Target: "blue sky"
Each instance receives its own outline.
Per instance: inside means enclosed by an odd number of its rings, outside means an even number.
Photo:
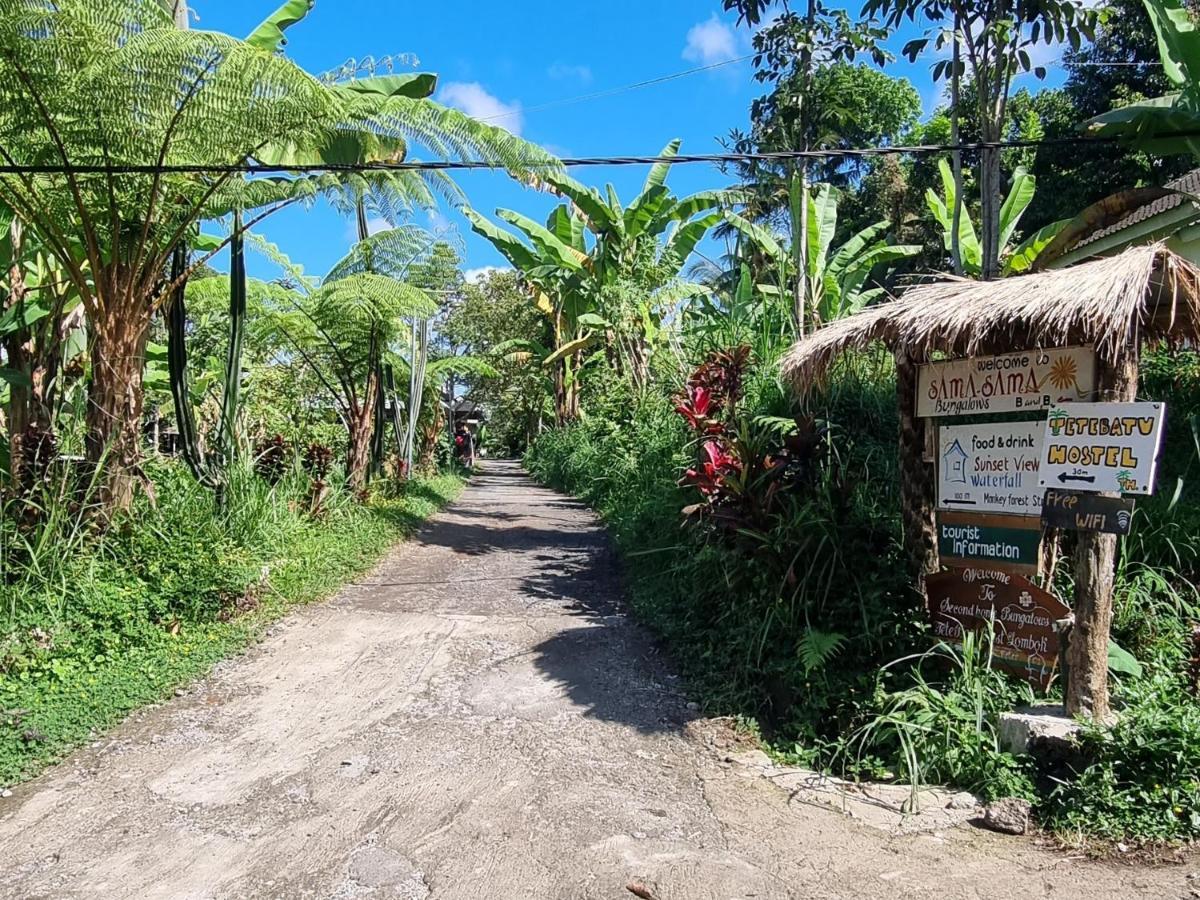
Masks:
[[[750,101],[764,92],[747,61],[636,90],[579,102],[562,101],[750,54],[750,33],[722,10],[720,0],[619,0],[604,5],[524,0],[514,3],[465,3],[438,5],[364,0],[319,0],[307,19],[289,31],[288,55],[311,72],[338,68],[349,58],[413,55],[420,61],[415,70],[439,73],[438,99],[495,122],[563,156],[653,155],[671,138],[682,137],[685,152],[719,152],[718,137],[747,124]],[[313,274],[322,274],[351,246],[354,229],[324,205],[307,210],[288,210],[264,222],[258,229]],[[553,205],[553,199],[518,186],[501,173],[473,172],[456,176],[471,205],[490,216],[499,205],[542,218]],[[277,0],[191,0],[196,27],[245,35],[275,7]],[[471,269],[504,264],[492,247],[472,233],[459,213],[444,207],[419,224],[458,229],[464,243],[464,268]],[[576,169],[575,176],[592,184],[614,183],[623,198],[636,193],[646,172],[642,167]],[[710,165],[677,166],[668,183],[680,194],[725,184],[725,179]],[[888,71],[911,79],[929,111],[935,104],[940,90],[930,81],[928,59],[913,65],[900,59]],[[251,274],[274,275],[268,263],[250,261]],[[896,49],[915,29],[895,38]]]

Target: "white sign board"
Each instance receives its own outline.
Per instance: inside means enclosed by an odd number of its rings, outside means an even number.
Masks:
[[[1039,473],[1040,482],[1044,487],[1065,488],[1088,492],[1115,492],[1147,495],[1152,493],[1167,407],[1160,403],[1067,403],[1053,406],[1046,422]]]
[[[1040,516],[1044,490],[1039,484],[1038,467],[1041,456],[1045,422],[1037,421],[941,427],[939,431],[938,509],[1001,513],[1013,515]]]
[[[998,356],[974,357],[919,366],[916,410],[919,417],[955,416],[1044,409],[1058,403],[1091,400],[1095,387],[1095,358],[1093,350],[1088,346],[1026,351]]]

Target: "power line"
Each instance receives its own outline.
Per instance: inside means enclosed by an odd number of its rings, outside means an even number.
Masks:
[[[481,160],[424,160],[343,164],[281,165],[260,163],[163,165],[0,165],[0,175],[72,175],[187,174],[210,175],[248,174],[306,174],[360,172],[539,169],[667,164],[758,162],[782,162],[803,159],[865,158],[894,155],[929,155],[958,151],[969,152],[990,149],[1013,149],[1122,143],[1126,137],[1073,137],[950,144],[893,145],[875,147],[744,153],[681,154],[674,156],[637,155],[578,157],[517,161],[511,164]],[[1200,139],[1199,131],[1156,134],[1155,139]]]
[[[567,98],[563,98],[490,116],[480,117],[478,121],[493,122],[533,112],[616,95],[650,86],[667,82],[699,73],[742,62],[752,58],[757,54],[749,54],[638,82]]]

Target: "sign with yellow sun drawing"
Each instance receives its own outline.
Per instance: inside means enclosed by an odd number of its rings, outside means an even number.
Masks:
[[[1063,348],[1025,351],[996,356],[976,357],[934,363],[919,367],[916,405],[917,415],[923,417],[956,416],[1045,409],[1059,403],[1092,400],[1095,388],[1095,355],[1090,347]]]
[[[1097,493],[1105,492],[1148,495],[1152,493],[1163,433],[1166,408],[1162,403],[1106,403],[1058,404],[1050,410],[1046,423],[1038,474],[1041,486]]]

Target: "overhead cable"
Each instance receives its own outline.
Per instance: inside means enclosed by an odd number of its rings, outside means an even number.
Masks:
[[[395,162],[295,164],[285,165],[248,162],[233,164],[99,164],[65,165],[60,164],[0,165],[0,175],[177,174],[222,175],[230,174],[288,175],[326,173],[411,171],[478,170],[527,170],[609,166],[675,165],[696,163],[779,162],[802,159],[828,160],[898,155],[929,155],[957,151],[968,152],[989,149],[1015,149],[1124,143],[1125,137],[1073,137],[950,144],[891,145],[860,148],[835,148],[765,152],[734,152],[703,154],[680,154],[672,156],[640,155],[551,158],[505,163],[487,160],[415,160]],[[1200,130],[1154,135],[1157,140],[1200,138]]]

